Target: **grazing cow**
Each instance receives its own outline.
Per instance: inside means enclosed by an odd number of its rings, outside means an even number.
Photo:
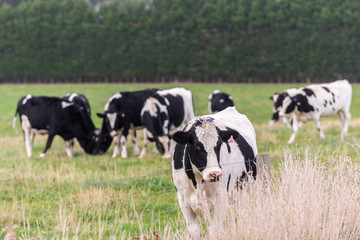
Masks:
[[[174,183],[177,190],[178,201],[186,222],[190,235],[197,240],[200,236],[200,229],[197,219],[197,215],[201,216],[204,210],[202,207],[204,203],[209,205],[210,209],[214,209],[213,218],[216,227],[221,228],[224,214],[220,211],[215,211],[225,196],[221,194],[223,189],[230,191],[235,189],[239,181],[248,177],[248,174],[256,176],[256,163],[257,149],[255,132],[253,126],[246,116],[236,111],[235,107],[230,107],[222,111],[212,115],[208,115],[196,118],[187,124],[182,131],[178,131],[173,135],[173,139],[176,143],[172,163],[172,174]],[[221,223],[216,225],[217,221]]]
[[[48,149],[51,147],[52,141],[55,135],[61,136],[66,142],[74,138],[76,138],[86,153],[93,154],[93,150],[96,144],[96,134],[95,127],[89,116],[80,108],[76,105],[72,103],[56,97],[34,96],[28,95],[19,99],[14,118],[14,128],[16,125],[16,117],[19,113],[20,122],[25,136],[25,144],[28,157],[31,157],[32,153],[32,146],[35,134],[48,134],[48,137],[45,149],[40,156],[44,157]],[[66,151],[68,156],[71,157],[73,152],[70,145],[66,144]]]
[[[184,88],[174,88],[167,90],[160,90],[153,96],[147,99],[141,112],[141,120],[144,127],[144,146],[140,155],[140,158],[144,157],[146,153],[146,148],[148,144],[148,139],[155,142],[158,150],[164,158],[169,158],[171,157],[169,149],[169,137],[180,127],[191,120],[195,117],[193,103],[192,93]]]
[[[352,88],[348,80],[340,80],[327,84],[316,84],[301,88],[297,94],[291,97],[289,96],[285,97],[282,108],[279,113],[279,116],[282,117],[288,114],[292,114],[293,118],[293,123],[292,125],[293,133],[288,142],[289,144],[294,142],[300,123],[304,123],[310,120],[315,120],[317,129],[320,131],[320,138],[323,139],[325,138],[321,125],[320,117],[330,116],[337,114],[341,122],[342,130],[341,135],[341,139],[347,136],[348,125],[351,117],[350,110],[352,94]]]
[[[234,105],[233,99],[232,96],[231,96],[226,93],[218,91],[220,90],[216,90],[211,94],[209,96],[209,101],[208,106],[210,114],[211,113],[215,113],[223,110],[228,107],[233,107]]]
[[[103,118],[103,122],[98,144],[95,151],[99,153],[106,152],[112,142],[109,143],[109,135],[114,139],[115,143],[114,151],[112,157],[116,157],[120,152],[120,142],[122,146],[121,155],[122,159],[127,157],[127,151],[126,147],[127,141],[126,139],[130,129],[134,131],[131,135],[133,144],[134,144],[134,154],[137,155],[140,153],[136,139],[136,130],[144,128],[143,127],[140,114],[145,101],[159,90],[150,88],[145,90],[130,92],[119,92],[112,95],[106,104],[104,110],[104,114],[97,113],[97,117]]]
[[[91,118],[91,112],[90,105],[88,100],[84,95],[76,93],[70,93],[66,95],[61,99],[70,102],[77,106],[78,106],[81,111],[85,111],[87,115]],[[75,143],[74,139],[70,139],[70,140],[65,141],[66,149],[68,156],[73,156],[73,148]]]
[[[273,110],[273,114],[272,118],[269,123],[270,126],[275,125],[280,120],[279,113],[282,108],[283,100],[284,102],[285,97],[289,96],[291,97],[296,95],[299,91],[299,89],[293,88],[289,89],[288,89],[281,93],[276,93],[272,96],[270,98],[274,103]],[[284,123],[287,127],[291,128],[292,117],[290,113],[289,115],[285,115],[282,119]]]

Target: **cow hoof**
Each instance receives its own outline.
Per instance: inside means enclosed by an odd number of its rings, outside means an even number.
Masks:
[[[45,153],[41,153],[40,156],[41,158],[45,157],[46,154]]]
[[[140,154],[140,150],[138,149],[134,149],[134,155],[139,155]]]
[[[164,158],[171,158],[171,155],[169,154],[165,154],[161,157]]]

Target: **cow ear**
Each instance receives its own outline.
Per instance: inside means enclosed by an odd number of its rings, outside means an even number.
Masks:
[[[97,113],[96,115],[100,118],[105,118],[105,114]]]
[[[187,132],[179,131],[175,133],[174,133],[172,137],[174,141],[180,144],[185,144],[190,143],[190,138],[188,133]]]
[[[228,128],[227,130],[219,130],[219,134],[223,142],[234,142],[239,136],[240,135],[236,130]]]

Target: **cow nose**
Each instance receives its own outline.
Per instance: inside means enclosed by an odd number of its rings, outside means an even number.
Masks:
[[[222,175],[222,172],[216,171],[212,172],[210,172],[209,175],[210,182],[215,182],[219,181]]]
[[[110,133],[111,138],[112,137],[115,137],[117,134],[118,133],[114,130],[113,129]]]

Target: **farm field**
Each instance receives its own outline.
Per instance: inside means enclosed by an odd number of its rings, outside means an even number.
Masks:
[[[268,98],[275,92],[280,92],[291,87],[300,87],[305,85],[258,84],[254,85],[242,84],[86,84],[55,84],[53,85],[2,85],[0,99],[1,113],[0,122],[0,239],[10,235],[28,239],[161,239],[183,238],[186,234],[186,226],[177,202],[176,193],[171,176],[171,159],[161,159],[159,154],[149,152],[144,160],[132,155],[132,144],[129,142],[129,157],[125,159],[111,157],[113,145],[105,155],[95,156],[83,155],[77,143],[75,150],[75,156],[71,158],[66,157],[64,140],[57,136],[44,159],[39,157],[45,145],[46,137],[36,135],[34,143],[32,158],[27,158],[23,136],[18,119],[17,123],[18,133],[11,128],[17,102],[23,96],[29,94],[61,97],[71,92],[83,93],[91,103],[92,118],[96,127],[101,127],[101,120],[95,114],[103,111],[104,105],[114,92],[139,90],[150,87],[164,89],[180,86],[192,90],[196,115],[208,114],[208,96],[215,88],[232,95],[238,111],[248,116],[255,128],[259,153],[267,153],[271,155],[272,175],[276,176],[291,159],[299,162],[308,157],[315,161],[310,163],[316,168],[322,163],[333,165],[340,158],[358,169],[360,128],[360,86],[353,84],[353,97],[351,109],[352,117],[349,127],[348,139],[340,140],[340,123],[336,116],[321,119],[326,139],[320,140],[314,121],[307,123],[300,129],[294,144],[286,144],[291,134],[290,130],[284,125],[269,127],[268,123],[272,114],[272,101]],[[358,186],[359,174],[355,169],[355,174],[351,174]],[[354,215],[354,224],[360,224],[360,215]],[[139,147],[142,142],[142,132],[138,131]],[[352,194],[360,194],[355,186]],[[359,232],[360,225],[355,225]]]

